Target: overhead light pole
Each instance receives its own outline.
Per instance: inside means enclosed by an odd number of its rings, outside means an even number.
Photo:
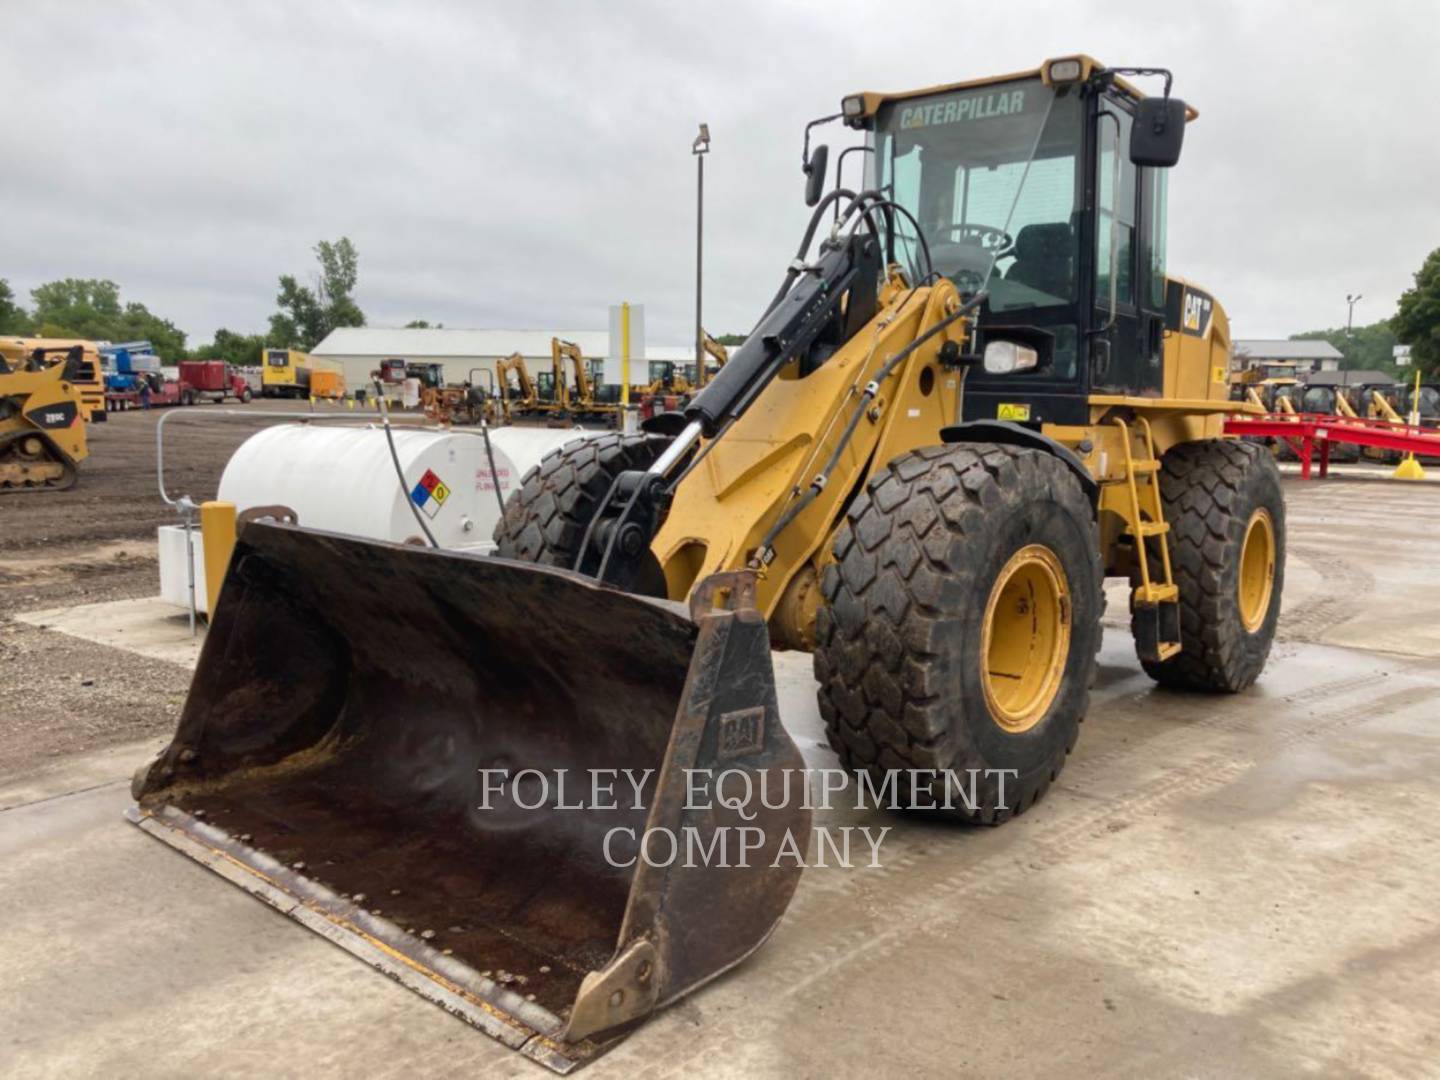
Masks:
[[[1363,298],[1362,294],[1347,294],[1346,299],[1348,309],[1346,331],[1347,354],[1353,351],[1353,315],[1355,304]],[[1348,355],[1344,358],[1348,362],[1352,361],[1352,357]]]
[[[703,259],[703,160],[710,148],[710,135],[707,123],[700,123],[699,132],[692,145],[692,152],[697,162],[697,208],[696,263],[695,332],[694,338],[695,350],[695,378],[697,383],[702,382],[704,367],[702,312]]]

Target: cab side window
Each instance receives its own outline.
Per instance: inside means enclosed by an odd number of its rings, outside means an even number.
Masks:
[[[1096,245],[1096,306],[1103,310],[1108,309],[1110,301],[1112,261],[1116,278],[1115,304],[1133,308],[1135,304],[1133,268],[1137,213],[1137,168],[1129,159],[1128,149],[1132,120],[1127,112],[1107,102],[1102,111],[1098,127]]]

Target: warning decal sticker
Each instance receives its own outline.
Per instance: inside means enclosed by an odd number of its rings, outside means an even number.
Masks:
[[[450,494],[450,490],[432,470],[428,469],[410,494],[412,501],[428,518],[434,518]]]
[[[1028,421],[1030,417],[1030,405],[1026,403],[1000,403],[997,408],[997,419],[1002,420],[1020,422]]]

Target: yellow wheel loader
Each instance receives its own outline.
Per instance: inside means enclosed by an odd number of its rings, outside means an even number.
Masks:
[[[0,493],[67,489],[76,483],[78,464],[88,456],[81,389],[74,380],[83,378],[81,349],[71,348],[64,363],[50,362],[43,349],[37,349],[26,359],[8,359],[0,354]]]
[[[559,1071],[585,1063],[657,1009],[743,959],[771,933],[796,886],[810,825],[804,786],[772,782],[802,760],[777,717],[770,647],[812,649],[821,712],[840,762],[905,806],[931,806],[958,779],[957,819],[996,824],[1028,808],[1056,778],[1076,740],[1095,671],[1105,576],[1127,577],[1138,659],[1160,684],[1208,691],[1245,689],[1263,670],[1275,630],[1284,573],[1285,510],[1275,463],[1260,448],[1222,437],[1223,416],[1254,409],[1228,400],[1229,321],[1211,294],[1166,273],[1165,178],[1193,112],[1169,94],[1169,73],[1112,69],[1075,55],[1021,73],[904,93],[851,95],[833,117],[867,134],[865,185],[825,191],[827,148],[804,152],[811,217],[794,261],[746,340],[680,414],[661,414],[642,433],[581,439],[543,460],[508,502],[490,559],[251,523],[239,537],[175,741],[135,779],[133,821],[483,1029]],[[618,768],[643,777],[621,811],[564,790],[564,777],[613,776]],[[760,799],[705,799],[720,776]],[[679,837],[730,859],[675,858]],[[1165,77],[1164,94],[1147,98],[1125,76]],[[755,857],[734,860],[736,830]]]

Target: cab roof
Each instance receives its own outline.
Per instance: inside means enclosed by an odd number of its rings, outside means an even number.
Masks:
[[[1082,83],[1090,79],[1093,74],[1107,70],[1103,64],[1088,55],[1073,54],[1047,59],[1037,68],[1012,73],[932,86],[902,92],[885,92],[865,91],[847,96],[845,103],[859,98],[862,103],[859,113],[845,112],[842,104],[845,123],[853,127],[869,127],[880,107],[885,104],[948,92],[970,89],[1037,77],[1047,86],[1071,82]],[[1053,66],[1064,61],[1079,61],[1079,77],[1053,81],[1050,74]],[[1118,74],[1113,83],[1131,97],[1138,100],[1148,96]],[[1196,119],[1199,112],[1187,105],[1187,121]]]

